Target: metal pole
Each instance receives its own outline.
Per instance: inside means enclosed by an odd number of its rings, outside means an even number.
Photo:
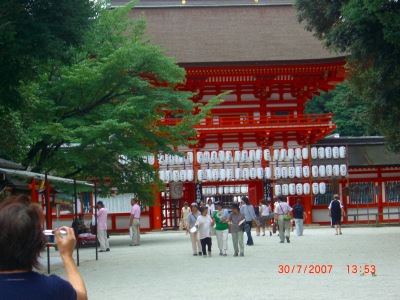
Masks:
[[[75,177],[74,179],[74,199],[75,217],[74,215],[75,220],[73,221],[78,222],[78,213],[77,196],[76,179]],[[79,266],[79,227],[77,232],[78,234],[77,238],[76,236],[76,241],[77,241],[75,246],[76,250],[77,258],[77,266]]]
[[[45,195],[44,193],[45,198],[46,216],[46,229],[50,229],[52,228],[51,221],[51,207],[49,191],[49,185],[47,177],[47,171],[45,174]],[[49,246],[48,244],[46,245],[47,249],[47,260],[48,270],[48,274],[50,274],[50,255]]]
[[[94,206],[95,208],[95,220],[96,232],[95,236],[96,234],[95,246],[96,256],[96,260],[98,260],[98,251],[97,240],[98,236],[97,231],[97,204],[96,206],[97,200],[97,183],[96,180],[94,184],[95,192]]]

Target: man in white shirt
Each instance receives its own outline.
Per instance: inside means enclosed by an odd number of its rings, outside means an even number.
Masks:
[[[290,226],[291,218],[293,218],[292,213],[292,209],[284,200],[282,196],[278,197],[278,202],[275,206],[274,215],[275,220],[278,221],[279,229],[279,231],[280,243],[284,243],[285,236],[286,238],[287,243],[290,243]],[[289,215],[290,219],[286,220],[284,216],[285,215]]]
[[[130,246],[136,246],[140,245],[140,216],[141,212],[140,207],[138,204],[138,199],[136,198],[132,198],[131,201],[132,208],[131,211],[130,222],[129,226],[132,227],[132,242]]]

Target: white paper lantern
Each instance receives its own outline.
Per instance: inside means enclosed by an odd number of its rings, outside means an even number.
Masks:
[[[234,162],[236,163],[240,162],[241,156],[241,152],[237,150],[234,152]]]
[[[243,180],[249,180],[249,169],[247,168],[243,168],[242,171]]]
[[[295,169],[295,177],[297,178],[301,178],[302,176],[302,167],[300,166],[296,166]]]
[[[325,155],[325,148],[323,147],[319,147],[318,150],[318,158],[320,159],[324,159]]]
[[[187,180],[189,181],[193,181],[194,179],[194,171],[192,170],[187,170]]]
[[[314,165],[313,165],[311,169],[312,176],[314,177],[318,177],[318,166]]]
[[[165,154],[165,164],[169,165],[173,162],[171,162],[172,158],[171,160],[171,155],[169,154]]]
[[[179,163],[179,156],[178,155],[174,155],[172,156],[172,160],[171,164],[176,165],[180,164]]]
[[[321,177],[325,177],[325,165],[320,165],[318,169],[319,176]]]
[[[271,160],[271,156],[270,151],[269,149],[264,149],[264,159],[265,161],[269,161]]]
[[[288,184],[282,184],[282,195],[287,196],[289,193],[289,189]]]
[[[187,174],[186,170],[180,170],[180,181],[184,182],[185,181],[186,181]]]
[[[250,179],[254,180],[255,179],[257,178],[257,173],[256,168],[250,168]]]
[[[226,177],[226,170],[224,169],[220,169],[219,172],[219,177],[221,181],[225,181]]]
[[[204,179],[204,171],[200,169],[200,170],[197,171],[197,180],[199,181],[203,181]]]
[[[313,159],[317,159],[318,155],[318,151],[317,147],[311,147],[311,158]]]
[[[228,150],[229,151],[225,151],[225,162],[228,163],[232,162],[232,151]]]
[[[142,159],[144,163],[148,163],[148,157],[147,156],[143,156]]]
[[[297,184],[296,185],[296,194],[298,195],[302,195],[303,193],[303,184],[299,183]]]
[[[273,152],[273,157],[274,161],[277,161],[279,158],[279,152],[280,154],[279,149],[274,149]]]
[[[314,195],[317,195],[319,192],[319,184],[315,182],[312,184],[312,191]]]
[[[339,157],[339,148],[337,146],[333,146],[335,147],[332,147],[332,156],[334,159],[338,159]]]
[[[265,175],[266,180],[267,179],[271,179],[272,177],[272,172],[271,167],[265,167],[265,173],[264,171]]]
[[[191,164],[193,163],[193,152],[187,152],[186,157],[186,163]]]
[[[249,156],[248,158],[250,162],[254,162],[255,160],[255,150],[249,150]]]
[[[288,174],[289,178],[294,178],[295,176],[295,167],[292,166],[288,168]]]
[[[247,190],[247,186],[241,186],[241,193],[243,194],[247,193],[248,189]]]
[[[166,170],[165,173],[165,180],[167,183],[171,182],[172,176],[171,172],[170,170]]]
[[[295,157],[297,160],[301,160],[302,158],[302,152],[301,148],[296,148],[295,151]]]
[[[227,169],[227,180],[232,180],[233,178],[233,169]]]
[[[346,156],[346,148],[345,146],[341,146],[340,148],[339,146],[339,157],[341,158],[345,158]]]
[[[218,158],[220,163],[223,163],[225,160],[225,151],[223,150],[219,150],[218,153]]]
[[[211,152],[210,161],[212,163],[216,163],[218,158],[218,153],[217,151],[213,151]]]
[[[214,181],[218,181],[219,179],[219,170],[217,169],[212,169],[212,180]]]
[[[175,180],[175,182],[179,181],[179,171],[178,170],[174,170],[172,174],[173,178],[172,178],[174,182]]]
[[[211,190],[211,194],[214,195],[218,192],[217,191],[216,187],[212,187]]]
[[[161,181],[165,181],[165,171],[164,170],[160,170],[158,174],[159,174],[159,178]]]
[[[234,188],[235,187],[231,186],[229,188],[229,193],[232,194],[234,193]]]
[[[281,186],[278,184],[277,183],[274,187],[274,195],[276,196],[280,196],[282,193]]]
[[[309,166],[303,166],[303,175],[305,178],[309,178],[310,177],[310,173]]]
[[[212,173],[211,169],[206,169],[206,180],[211,181],[212,179]]]
[[[158,154],[158,164],[160,165],[164,165],[165,163],[165,156],[162,154]]]
[[[236,194],[240,194],[241,192],[240,186],[235,186],[234,189],[236,190],[234,190]]]
[[[235,178],[236,180],[240,180],[242,176],[242,172],[241,168],[235,168]]]
[[[148,158],[148,164],[150,165],[154,165],[155,161],[155,156],[153,155],[149,155]]]
[[[179,164],[181,164],[181,165],[185,163],[185,157],[181,156],[179,158]]]
[[[206,164],[210,162],[210,152],[208,151],[204,151],[203,154],[203,163],[207,163]]]
[[[242,150],[241,154],[241,158],[240,161],[242,162],[246,162],[248,159],[248,151],[246,150]]]
[[[310,184],[308,183],[304,183],[303,186],[303,190],[305,195],[309,195],[310,193]]]
[[[333,165],[332,172],[333,170],[333,175],[335,176],[339,176],[340,170],[339,165]]]
[[[331,159],[332,157],[332,148],[330,147],[325,147],[325,156],[327,159]]]
[[[196,157],[197,155],[197,163],[202,164],[203,162],[203,152],[197,152]]]
[[[302,156],[303,160],[307,160],[308,158],[308,148],[302,148]]]
[[[340,167],[340,175],[342,176],[346,176],[347,174],[347,166],[345,164],[341,164]]]
[[[325,172],[326,170],[326,176],[330,177],[331,175],[332,177],[332,165],[326,165]]]
[[[264,177],[264,172],[263,168],[259,167],[257,169],[257,178],[259,179],[263,179]]]
[[[281,177],[283,178],[287,178],[288,176],[288,172],[287,167],[281,167]]]
[[[255,160],[256,162],[260,162],[262,159],[262,151],[261,149],[257,149],[255,152]]]
[[[224,194],[229,194],[229,187],[228,186],[224,186]]]
[[[287,150],[287,157],[290,161],[291,160],[294,158],[294,150],[295,149],[291,148]]]
[[[222,186],[218,186],[218,194],[223,194],[224,191],[224,187]]]
[[[279,167],[275,167],[274,172],[275,179],[280,179],[281,177],[281,168]]]
[[[325,182],[320,182],[319,185],[319,193],[321,194],[325,194],[326,192],[326,186]]]
[[[289,194],[291,195],[295,195],[296,193],[296,185],[294,183],[290,183],[289,186]]]
[[[281,149],[280,151],[280,155],[279,159],[280,161],[284,161],[286,159],[287,153],[286,149]]]

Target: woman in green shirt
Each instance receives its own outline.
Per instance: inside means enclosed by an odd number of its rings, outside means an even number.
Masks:
[[[228,243],[229,221],[229,214],[227,210],[222,208],[222,204],[221,202],[217,202],[214,204],[216,209],[213,214],[213,220],[214,218],[216,224],[215,229],[218,246],[220,250],[220,256],[227,256],[226,251],[228,247]]]

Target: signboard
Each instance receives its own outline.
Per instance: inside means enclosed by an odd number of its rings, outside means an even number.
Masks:
[[[202,184],[200,182],[196,182],[198,183],[195,183],[195,202],[199,204],[202,199]]]
[[[267,201],[272,201],[272,188],[270,180],[266,179],[264,181],[264,200]]]

